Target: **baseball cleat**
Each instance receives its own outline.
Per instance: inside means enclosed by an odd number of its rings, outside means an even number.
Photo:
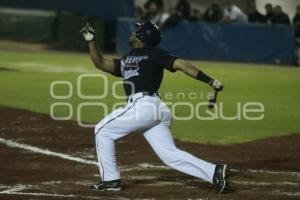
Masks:
[[[229,174],[229,167],[226,165],[216,165],[215,171],[213,177],[213,184],[217,190],[218,193],[222,193],[227,190],[228,190],[228,186],[229,184],[227,178],[228,180]]]
[[[121,180],[115,180],[111,181],[107,181],[101,182],[97,184],[92,185],[91,184],[90,189],[97,191],[121,191],[122,189],[121,184]]]

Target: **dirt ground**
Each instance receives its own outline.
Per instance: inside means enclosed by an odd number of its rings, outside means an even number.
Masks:
[[[231,165],[231,191],[225,194],[217,194],[211,185],[193,177],[188,176],[164,166],[152,151],[150,147],[145,141],[141,134],[132,134],[117,141],[117,157],[120,167],[125,190],[118,192],[94,192],[89,190],[89,185],[99,181],[98,169],[96,163],[96,155],[94,145],[93,129],[81,128],[73,121],[52,121],[49,116],[15,109],[0,107],[1,118],[0,123],[0,199],[10,200],[15,199],[142,199],[300,199],[300,193],[300,138],[300,134],[293,134],[289,136],[268,139],[237,145],[219,146],[196,144],[176,141],[177,146],[197,156],[215,163],[227,163]]]

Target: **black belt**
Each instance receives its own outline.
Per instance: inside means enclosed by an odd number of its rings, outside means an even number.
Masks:
[[[145,96],[158,96],[159,98],[159,93],[157,92],[143,92],[141,93]]]
[[[137,92],[142,94],[142,96],[153,96],[154,97],[155,96],[160,97],[158,92]],[[127,97],[127,102],[129,100],[131,103],[133,100],[130,96],[129,99]]]

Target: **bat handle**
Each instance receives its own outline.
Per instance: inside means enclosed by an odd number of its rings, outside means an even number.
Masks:
[[[219,91],[218,90],[214,90],[213,97],[209,99],[208,105],[208,109],[213,109],[215,106],[217,100],[217,96]]]

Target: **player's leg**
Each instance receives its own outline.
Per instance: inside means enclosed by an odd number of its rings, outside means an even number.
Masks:
[[[130,131],[125,127],[121,125],[125,123],[120,122],[120,120],[127,116],[126,112],[130,112],[131,107],[127,107],[121,108],[115,110],[103,119],[96,125],[95,130],[95,139],[98,163],[100,174],[102,181],[109,181],[121,179],[120,178],[119,170],[117,169],[115,153],[115,140],[126,135]],[[119,125],[116,123],[120,123]]]
[[[115,140],[116,140],[128,134],[128,133],[143,129],[147,129],[158,123],[155,119],[154,115],[157,114],[153,111],[153,107],[155,107],[155,102],[151,102],[147,104],[148,97],[144,97],[144,98],[132,103],[130,103],[124,108],[118,109],[114,111],[105,118],[95,127],[96,141],[96,147],[98,159],[98,163],[101,177],[103,182],[112,183],[118,183],[114,181],[121,179],[120,178],[120,174],[116,164],[115,145]],[[99,188],[91,188],[94,189],[100,189]]]
[[[169,128],[167,124],[161,123],[143,133],[145,137],[152,147],[155,152],[161,159],[165,164],[177,170],[190,175],[200,178],[209,182],[213,184],[213,177],[216,165],[197,158],[189,153],[181,150],[176,147]]]
[[[227,165],[215,165],[206,161],[200,159],[186,152],[181,150],[176,147],[170,131],[171,119],[171,114],[165,103],[161,102],[159,110],[160,115],[161,123],[144,132],[145,137],[152,147],[157,155],[161,158],[163,162],[169,166],[182,172],[202,179],[214,184],[218,192],[222,192],[228,187],[228,183],[227,179],[228,175],[227,170]]]

